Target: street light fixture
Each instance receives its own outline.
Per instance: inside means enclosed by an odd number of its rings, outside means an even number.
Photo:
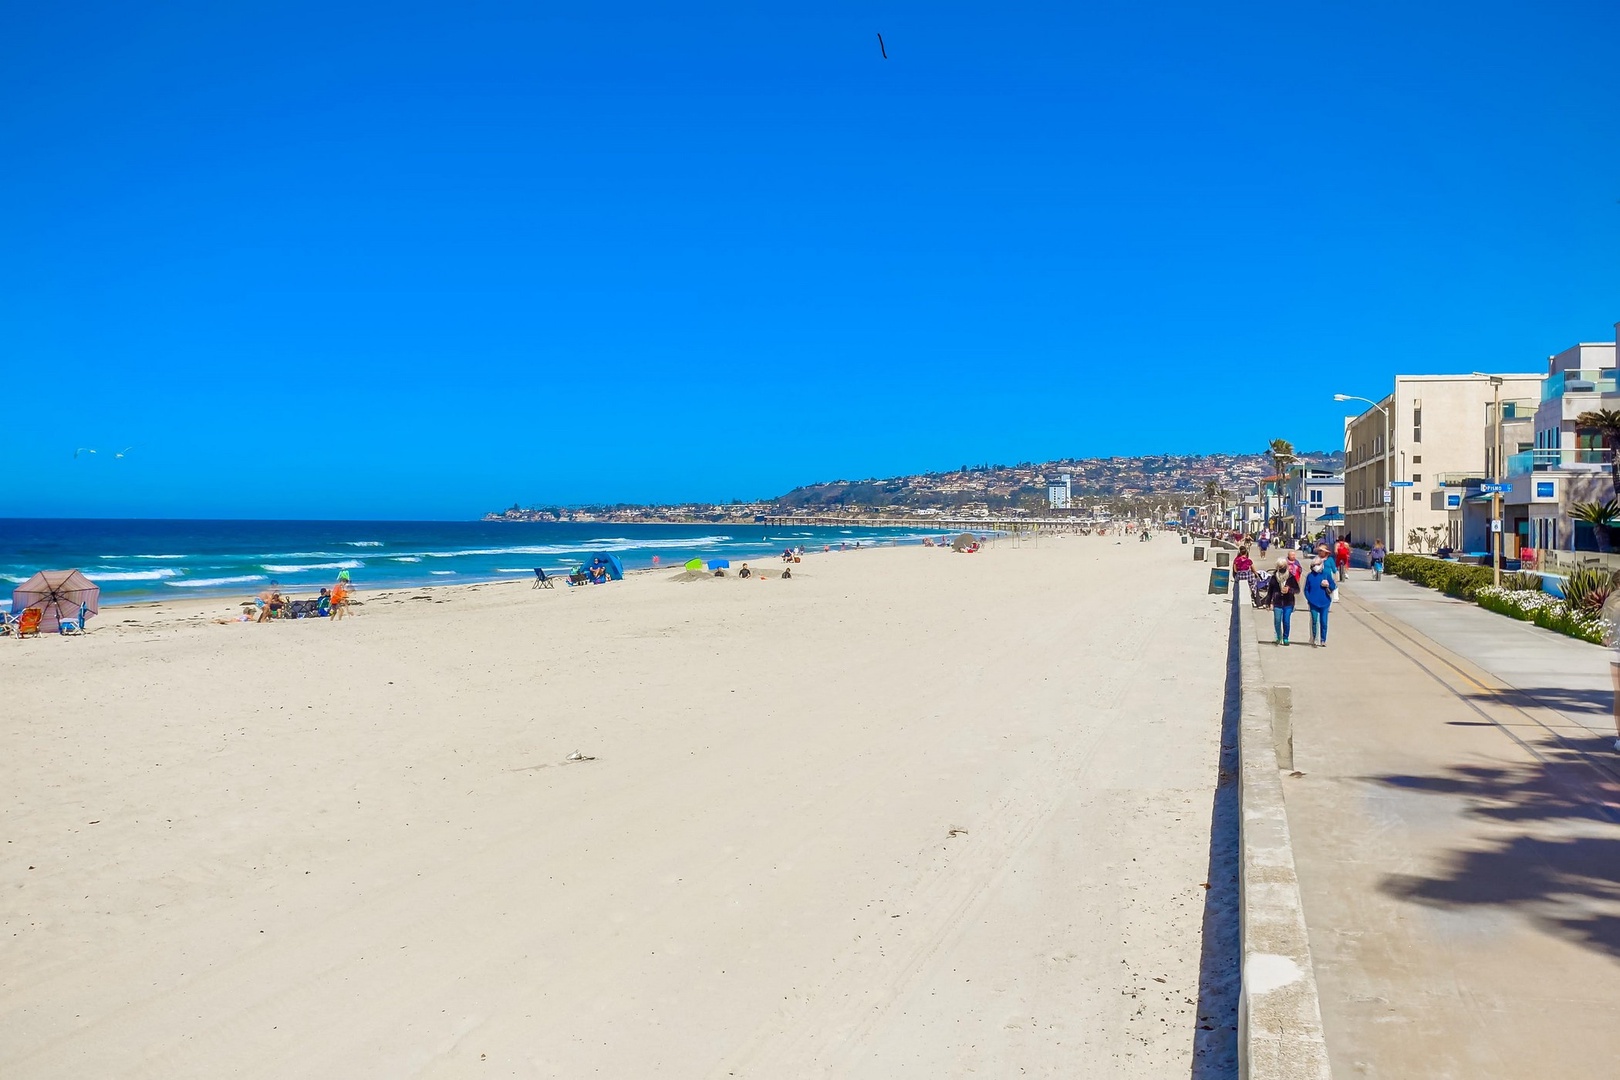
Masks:
[[[1392,433],[1390,426],[1390,414],[1382,405],[1364,397],[1337,393],[1332,397],[1336,402],[1355,401],[1364,402],[1381,413],[1385,421],[1385,437],[1383,450],[1386,466],[1385,485],[1383,490],[1384,504],[1384,538],[1389,550],[1395,550],[1395,540],[1391,533],[1391,514],[1394,496],[1394,489],[1390,482],[1389,465],[1394,459],[1391,449]]]

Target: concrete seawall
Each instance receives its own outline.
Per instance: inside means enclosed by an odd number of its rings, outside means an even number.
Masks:
[[[1255,1080],[1328,1080],[1331,1072],[1286,812],[1272,704],[1275,697],[1261,674],[1255,609],[1251,606],[1247,584],[1233,581],[1233,603],[1237,605],[1242,697],[1239,738],[1240,864],[1242,967],[1238,1044],[1240,1076]]]

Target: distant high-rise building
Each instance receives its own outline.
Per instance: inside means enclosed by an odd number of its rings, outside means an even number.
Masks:
[[[1048,481],[1048,492],[1049,506],[1053,509],[1069,509],[1071,505],[1071,474],[1066,472]]]

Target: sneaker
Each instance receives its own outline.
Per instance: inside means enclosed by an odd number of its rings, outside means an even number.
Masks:
[[[1614,747],[1617,752],[1620,752],[1620,738],[1615,741]]]
[[[1285,638],[1281,643],[1282,646],[1289,646],[1290,642]],[[1618,739],[1617,742],[1620,742]]]
[[[1281,637],[1276,637],[1278,638],[1274,638],[1274,644],[1279,646],[1283,643]]]

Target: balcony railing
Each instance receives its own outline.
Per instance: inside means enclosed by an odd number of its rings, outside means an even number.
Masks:
[[[1542,385],[1542,400],[1546,401],[1563,396],[1567,393],[1616,393],[1616,369],[1569,369],[1545,379]]]
[[[1441,487],[1467,487],[1470,481],[1479,482],[1489,479],[1483,471],[1476,472],[1446,472],[1440,473],[1438,482]]]
[[[1507,477],[1518,476],[1541,471],[1582,466],[1606,468],[1611,460],[1613,452],[1605,448],[1571,449],[1536,449],[1507,456]]]

